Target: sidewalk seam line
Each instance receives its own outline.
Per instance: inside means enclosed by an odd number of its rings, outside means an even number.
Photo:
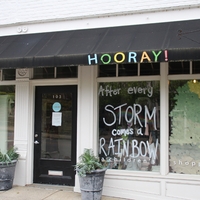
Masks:
[[[44,200],[57,193],[61,191],[62,190],[58,190],[56,191],[48,196],[47,196],[41,200]]]

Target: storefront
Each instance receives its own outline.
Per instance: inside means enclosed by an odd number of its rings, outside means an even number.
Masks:
[[[78,179],[73,170],[73,166],[84,148],[93,148],[103,162],[109,169],[106,174],[103,193],[106,195],[134,199],[198,199],[200,194],[198,188],[200,184],[199,178],[200,162],[199,153],[200,136],[198,129],[200,123],[198,111],[200,102],[200,78],[199,35],[200,29],[199,20],[166,23],[69,31],[0,37],[0,65],[2,69],[0,86],[1,122],[1,147],[6,149],[14,143],[18,148],[21,156],[17,166],[17,172],[15,178],[15,184],[22,185],[38,183],[61,184],[75,186],[74,191],[79,191]]]

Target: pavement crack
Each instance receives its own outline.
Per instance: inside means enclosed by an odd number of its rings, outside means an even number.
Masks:
[[[41,200],[44,200],[59,192],[61,191],[59,190],[55,191],[54,193],[52,193]]]

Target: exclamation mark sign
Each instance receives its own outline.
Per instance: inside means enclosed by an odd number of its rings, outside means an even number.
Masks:
[[[166,50],[164,51],[165,55],[165,61],[168,61],[168,51]]]

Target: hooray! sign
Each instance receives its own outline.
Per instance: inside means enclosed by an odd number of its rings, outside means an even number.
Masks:
[[[168,51],[166,50],[162,51],[152,51],[134,52],[129,52],[125,53],[123,52],[119,52],[112,54],[107,53],[103,54],[89,54],[88,57],[88,64],[90,65],[95,64],[104,64],[119,63],[117,64],[124,63],[136,63],[141,62],[139,63],[148,62],[159,62],[163,60],[168,61]]]

